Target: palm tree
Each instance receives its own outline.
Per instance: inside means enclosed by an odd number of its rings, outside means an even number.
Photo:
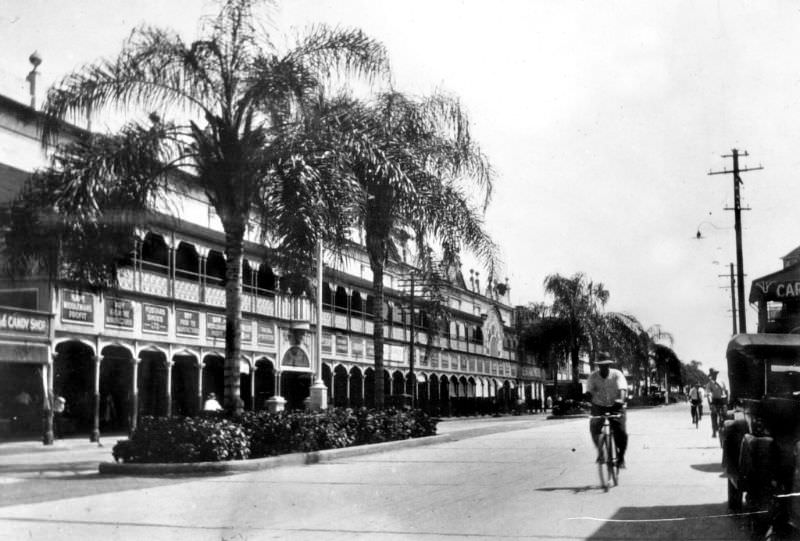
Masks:
[[[281,210],[295,218],[284,229],[277,232],[316,240],[321,219],[307,219],[306,211],[335,214],[322,198],[330,195],[330,183],[338,178],[330,173],[338,164],[324,163],[328,156],[313,131],[324,119],[309,120],[307,113],[319,99],[320,91],[332,75],[364,75],[371,79],[388,71],[384,47],[357,31],[315,26],[286,52],[276,49],[267,35],[261,34],[255,28],[254,0],[225,0],[216,16],[208,20],[202,38],[187,44],[175,32],[144,26],[134,30],[117,59],[91,64],[69,75],[49,91],[43,108],[50,121],[44,126],[43,141],[54,143],[65,121],[76,122],[101,110],[157,112],[150,117],[161,128],[155,131],[159,159],[172,169],[193,173],[185,182],[204,192],[220,220],[225,234],[226,276],[225,407],[240,408],[238,369],[241,343],[242,261],[245,236],[254,218],[262,230],[281,222]],[[84,184],[83,192],[100,191],[107,177],[71,176],[72,182]],[[95,201],[88,200],[84,214],[99,210]],[[159,118],[182,114],[180,122],[162,122]],[[124,181],[124,170],[119,170],[116,182]],[[284,183],[292,181],[297,189],[285,189]],[[305,205],[303,209],[292,208],[292,202]],[[305,229],[301,234],[291,228]]]
[[[434,245],[440,247],[445,265],[455,263],[462,247],[471,250],[490,268],[496,263],[497,249],[483,228],[482,214],[490,198],[493,175],[487,160],[471,137],[468,119],[457,100],[438,94],[422,99],[415,99],[394,91],[381,94],[369,103],[353,102],[348,123],[342,127],[351,135],[346,161],[363,191],[357,224],[365,233],[365,242],[372,274],[374,324],[375,404],[379,408],[384,406],[383,366],[384,322],[384,270],[391,254],[394,232],[401,230],[413,232],[419,257],[426,258]],[[479,208],[473,206],[469,189],[479,201]],[[430,264],[420,260],[420,267]]]
[[[552,310],[553,314],[566,320],[568,325],[569,333],[569,348],[574,392],[578,395],[580,386],[579,379],[580,355],[581,348],[590,353],[596,350],[593,341],[603,306],[607,303],[610,294],[601,283],[592,282],[582,273],[577,273],[568,278],[557,274],[547,276],[544,281],[545,292],[553,296]]]

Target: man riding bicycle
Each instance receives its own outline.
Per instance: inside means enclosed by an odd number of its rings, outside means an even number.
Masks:
[[[614,362],[608,352],[599,352],[597,364],[598,368],[589,377],[587,383],[587,391],[591,397],[591,413],[593,417],[603,415],[607,413],[621,417],[609,419],[618,450],[618,465],[621,469],[625,467],[624,457],[628,441],[628,436],[626,431],[625,402],[627,391],[627,380],[620,370],[612,369],[610,365]],[[602,429],[603,419],[595,418],[590,421],[590,431],[594,443],[597,448],[599,435]]]
[[[696,382],[689,393],[691,408],[692,422],[695,423],[701,419],[702,420],[704,391],[699,382]]]
[[[728,393],[724,383],[717,382],[717,378],[719,371],[710,367],[709,374],[710,380],[705,389],[708,400],[712,426],[712,438],[715,437],[725,419],[727,412],[727,401]]]

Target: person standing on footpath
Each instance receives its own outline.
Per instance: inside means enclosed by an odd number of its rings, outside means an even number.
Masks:
[[[712,438],[716,436],[727,414],[727,404],[728,392],[725,384],[717,381],[719,371],[710,367],[709,374],[710,381],[706,386],[705,390],[709,405],[709,411],[711,416],[712,432]]]

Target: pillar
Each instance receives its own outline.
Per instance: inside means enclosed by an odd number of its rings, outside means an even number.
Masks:
[[[95,355],[95,363],[93,399],[93,428],[90,437],[90,442],[99,442],[100,436],[99,424],[100,414],[100,377],[101,363],[104,358],[100,355]]]
[[[138,420],[138,368],[140,361],[139,357],[131,360],[132,364],[132,381],[131,385],[132,387],[131,402],[130,406],[131,410],[129,422],[129,430],[131,434],[136,429]]]
[[[166,399],[167,403],[166,414],[167,418],[172,416],[172,371],[174,365],[174,361],[168,359],[166,362],[167,371],[166,386]]]
[[[53,408],[53,374],[54,370],[55,354],[50,354],[48,363],[42,366],[43,402],[43,417],[44,421],[43,440],[43,445],[51,445],[54,443]]]
[[[198,380],[198,394],[197,398],[198,402],[198,411],[203,411],[203,377],[202,379],[203,371],[203,361],[199,359],[197,364]],[[202,350],[200,354],[202,358]]]

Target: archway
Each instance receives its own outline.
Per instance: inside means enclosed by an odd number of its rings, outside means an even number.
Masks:
[[[358,367],[354,367],[350,370],[349,387],[349,406],[355,408],[364,406],[365,382],[361,371]]]
[[[240,397],[243,402],[245,410],[253,410],[253,399],[252,378],[251,374],[252,368],[247,358],[242,358],[239,363],[240,381]]]
[[[366,407],[371,408],[375,408],[375,376],[374,369],[368,367],[364,372],[364,391],[365,403]]]
[[[404,394],[406,390],[405,387],[405,379],[402,372],[396,370],[392,375],[392,382],[391,395],[398,396]]]
[[[256,361],[255,368],[255,409],[266,409],[266,400],[275,395],[275,379],[276,375],[273,362],[266,358],[261,358]]]
[[[310,396],[311,378],[311,374],[307,372],[285,371],[282,371],[280,379],[281,383],[281,395],[286,401],[286,408],[296,410],[305,408],[304,400]]]
[[[202,392],[204,400],[210,393],[215,393],[218,400],[222,405],[225,391],[224,378],[224,358],[217,354],[210,354],[205,356],[203,363],[202,376]]]
[[[178,416],[192,416],[197,414],[199,410],[199,395],[198,380],[199,372],[197,358],[192,355],[184,354],[173,356],[172,379],[172,387],[171,391],[173,403],[172,408],[172,414]]]
[[[54,361],[54,372],[53,391],[55,395],[63,397],[66,401],[65,410],[60,419],[60,426],[55,427],[57,438],[77,432],[89,432],[93,429],[94,409],[94,393],[95,351],[90,347],[77,340],[72,340],[56,345],[56,357]]]
[[[347,369],[341,365],[337,365],[334,370],[333,381],[333,405],[336,407],[346,407],[350,405],[348,399],[348,376]]]
[[[120,346],[106,346],[101,352],[102,360],[100,364],[100,429],[107,432],[127,431],[131,429],[135,422],[137,397],[135,391],[133,378],[134,374],[134,363],[132,353],[127,349]]]
[[[166,416],[168,408],[167,399],[167,379],[168,371],[166,355],[162,352],[155,350],[146,350],[141,352],[139,356],[140,360],[138,371],[138,380],[137,385],[139,396],[139,416]],[[108,418],[113,417],[116,413],[113,409],[109,410],[106,404],[102,404],[101,413],[101,419],[108,422]]]

